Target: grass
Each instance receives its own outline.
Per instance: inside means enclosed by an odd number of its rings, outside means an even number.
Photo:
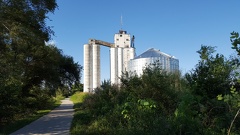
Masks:
[[[83,102],[85,97],[86,97],[88,93],[78,92],[75,93],[75,94],[71,96],[70,100],[73,101],[74,105],[75,112],[74,117],[72,121],[71,128],[71,134],[84,134],[85,131],[88,126],[89,122],[91,118],[92,117],[88,115],[91,114],[86,111],[88,110],[85,110],[81,109],[81,106]]]
[[[29,115],[23,118],[17,120],[12,123],[10,123],[6,125],[3,126],[5,127],[0,127],[0,135],[6,135],[11,133],[25,126],[38,119],[44,115],[48,114],[51,110],[57,107],[61,104],[61,101],[59,100],[55,102],[55,104],[48,109],[44,110],[39,110],[35,113]]]
[[[70,99],[74,104],[78,103],[82,103],[83,102],[85,97],[86,97],[88,93],[80,92],[76,92],[75,94],[70,97]]]

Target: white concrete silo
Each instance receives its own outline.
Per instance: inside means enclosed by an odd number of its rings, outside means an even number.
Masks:
[[[94,89],[98,87],[100,87],[100,46],[98,45],[92,45],[93,50],[92,55],[92,60],[93,58],[92,63],[93,66],[92,67],[92,75],[93,81],[92,88]]]
[[[117,83],[117,74],[116,74],[118,70],[116,64],[117,66],[116,56],[117,52],[117,48],[113,47],[115,48],[110,48],[110,80],[113,85],[116,81]]]
[[[117,50],[117,59],[114,60],[117,60],[117,66],[116,64],[117,68],[117,73],[116,76],[117,74],[116,78],[117,78],[115,83],[118,84],[120,84],[120,77],[122,76],[123,68],[123,48],[116,48]]]
[[[90,92],[91,89],[92,91],[92,55],[91,57],[92,53],[92,46],[88,44],[85,44],[84,47],[84,90],[82,91],[86,92]]]

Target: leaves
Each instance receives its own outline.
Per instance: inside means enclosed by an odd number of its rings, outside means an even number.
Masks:
[[[240,45],[239,47],[240,43],[239,33],[238,32],[234,32],[234,31],[231,33],[230,40],[232,44],[232,49],[236,50],[238,54],[239,56],[240,54]]]
[[[234,69],[230,61],[226,59],[223,55],[217,54],[215,56],[211,53],[215,52],[214,47],[202,46],[200,50],[198,52],[200,53],[200,57],[201,59],[196,66],[196,68],[191,72],[186,74],[185,76],[189,85],[195,94],[199,95],[203,97],[206,97],[211,99],[216,97],[217,95],[226,93],[230,87],[230,84],[232,80],[231,72],[232,73]]]
[[[32,109],[46,105],[38,103],[48,103],[47,100],[48,99],[55,95],[55,91],[59,88],[61,88],[68,91],[74,83],[79,83],[81,75],[82,67],[77,63],[75,63],[72,57],[63,54],[63,51],[52,45],[46,45],[46,42],[50,40],[52,35],[54,34],[50,27],[46,25],[47,14],[54,11],[57,6],[56,0],[4,0],[0,2],[0,68],[1,66],[0,75],[0,95],[1,99],[0,102],[2,109],[0,114],[4,114],[4,118],[0,118],[0,122],[8,117],[12,117],[18,113],[22,113],[21,110]],[[11,112],[7,117],[8,111]],[[10,109],[8,105],[12,106]]]
[[[223,98],[222,94],[220,95],[218,95],[217,98],[219,100],[223,100]]]

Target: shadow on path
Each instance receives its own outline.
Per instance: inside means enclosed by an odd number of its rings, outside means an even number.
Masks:
[[[71,102],[68,97],[64,100],[62,100],[62,104],[60,106],[53,110],[51,112],[35,121],[30,124],[11,134],[12,135],[59,135],[57,134],[65,135],[69,135],[70,133],[70,129],[71,123],[73,116],[74,112],[72,100]]]

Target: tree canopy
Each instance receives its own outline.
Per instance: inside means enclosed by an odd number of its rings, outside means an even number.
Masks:
[[[62,88],[70,90],[73,84],[80,83],[82,66],[75,62],[71,56],[66,55],[54,45],[50,45],[47,43],[55,33],[51,29],[51,27],[46,25],[46,19],[49,19],[47,15],[54,12],[57,7],[57,4],[55,0],[1,0],[0,3],[0,68],[1,66],[0,75],[0,125],[13,120],[15,116],[31,112],[36,109],[43,108],[49,104],[57,89]],[[26,111],[27,110],[33,110],[31,111]]]

